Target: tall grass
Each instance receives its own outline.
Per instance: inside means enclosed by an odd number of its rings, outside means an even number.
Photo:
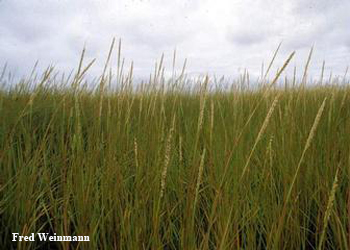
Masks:
[[[348,249],[350,224],[349,172],[350,166],[350,91],[347,80],[323,79],[324,65],[319,83],[305,88],[312,49],[302,79],[298,82],[296,76],[283,89],[276,86],[294,54],[290,55],[276,75],[269,82],[268,74],[279,47],[266,72],[262,72],[261,87],[254,90],[241,86],[248,83],[245,77],[240,78],[227,90],[214,86],[213,80],[208,77],[199,78],[189,87],[184,65],[181,74],[176,75],[174,53],[172,78],[165,81],[162,57],[149,81],[138,85],[133,84],[133,65],[127,73],[121,59],[119,42],[117,73],[110,72],[108,66],[114,45],[113,41],[103,73],[96,83],[97,88],[91,89],[84,85],[86,73],[95,61],[84,63],[84,51],[74,77],[58,79],[53,68],[48,68],[42,75],[21,80],[18,84],[1,88],[0,96],[0,245],[4,249],[33,249],[38,248],[83,249],[313,249]],[[12,242],[12,233],[27,234],[41,232],[60,235],[89,235],[91,242]],[[6,81],[3,73],[0,82]]]

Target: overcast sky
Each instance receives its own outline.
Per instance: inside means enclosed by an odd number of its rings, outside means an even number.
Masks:
[[[82,48],[86,44],[88,58],[97,58],[98,63],[94,69],[96,73],[106,57],[112,37],[122,38],[122,51],[127,63],[134,61],[136,75],[145,76],[153,71],[155,61],[164,53],[167,67],[170,71],[173,51],[176,47],[178,57],[177,66],[179,72],[184,58],[188,58],[188,72],[233,76],[247,68],[253,74],[259,74],[262,62],[267,64],[278,45],[282,41],[282,46],[277,59],[276,67],[280,66],[289,54],[295,49],[297,53],[291,67],[295,65],[301,70],[305,63],[310,46],[315,47],[310,71],[316,76],[320,72],[322,61],[326,60],[327,71],[333,70],[334,74],[343,74],[350,60],[350,0],[214,0],[116,0],[112,1],[72,0],[0,0],[0,66],[8,61],[9,68],[21,75],[30,71],[37,59],[42,67],[51,63],[61,70],[69,70],[77,65]],[[112,62],[116,63],[116,53]]]

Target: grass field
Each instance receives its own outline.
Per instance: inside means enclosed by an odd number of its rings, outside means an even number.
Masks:
[[[58,78],[49,67],[42,76],[22,80],[15,86],[2,88],[0,98],[0,244],[2,249],[129,249],[350,249],[350,195],[349,188],[350,154],[350,89],[346,80],[332,78],[307,87],[306,71],[302,79],[286,78],[283,87],[276,87],[288,62],[280,70],[271,80],[261,78],[254,89],[248,88],[248,77],[242,77],[225,90],[215,85],[212,78],[202,77],[189,88],[184,74],[174,75],[170,80],[164,80],[161,62],[148,82],[135,87],[132,80],[132,70],[122,74],[120,59],[116,76],[112,77],[107,67],[94,90],[85,86],[84,76],[91,64],[81,61],[78,71],[70,78]],[[88,235],[91,242],[12,242],[12,233],[27,235],[38,232],[62,235]]]

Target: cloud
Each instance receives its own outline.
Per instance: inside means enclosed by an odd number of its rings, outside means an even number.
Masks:
[[[284,1],[270,0],[223,0],[219,1],[209,0],[181,0],[177,1],[145,0],[141,1],[131,0],[106,1],[88,0],[46,0],[2,0],[0,4],[0,64],[8,62],[10,67],[23,74],[29,72],[36,60],[41,60],[40,65],[55,64],[57,68],[66,71],[76,67],[84,43],[87,48],[87,59],[97,58],[97,63],[92,72],[97,74],[101,71],[112,37],[122,38],[123,55],[128,66],[134,60],[135,74],[146,76],[153,71],[154,63],[164,51],[167,69],[171,68],[173,50],[177,48],[179,69],[185,57],[189,60],[188,71],[205,73],[233,75],[237,74],[237,69],[247,68],[258,75],[263,61],[268,61],[279,42],[284,41],[276,62],[276,67],[280,66],[291,51],[297,50],[297,56],[294,63],[302,68],[311,45],[316,45],[311,71],[317,74],[319,65],[325,58],[336,73],[341,72],[349,61],[350,49],[350,35],[347,31],[350,18],[346,11],[350,9],[350,2],[346,0],[327,1],[323,0],[288,0]],[[114,54],[112,62],[117,61]]]

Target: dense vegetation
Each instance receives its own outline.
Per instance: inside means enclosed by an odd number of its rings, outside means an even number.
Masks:
[[[183,73],[166,81],[162,75],[161,62],[149,82],[135,86],[132,81],[132,69],[124,75],[119,64],[116,78],[106,71],[98,80],[97,88],[92,89],[84,85],[84,76],[91,64],[84,69],[82,59],[77,73],[71,78],[56,78],[53,68],[48,68],[41,77],[25,79],[15,86],[2,88],[0,96],[0,244],[3,249],[33,249],[37,248],[82,249],[321,249],[348,249],[350,245],[350,195],[349,191],[350,151],[350,90],[345,81],[333,80],[306,87],[306,78],[286,80],[282,88],[275,87],[289,59],[273,80],[260,79],[256,90],[247,88],[249,77],[242,77],[225,90],[208,77],[199,78],[190,88]],[[40,232],[61,235],[89,235],[91,242],[11,242],[14,231],[22,235]]]

